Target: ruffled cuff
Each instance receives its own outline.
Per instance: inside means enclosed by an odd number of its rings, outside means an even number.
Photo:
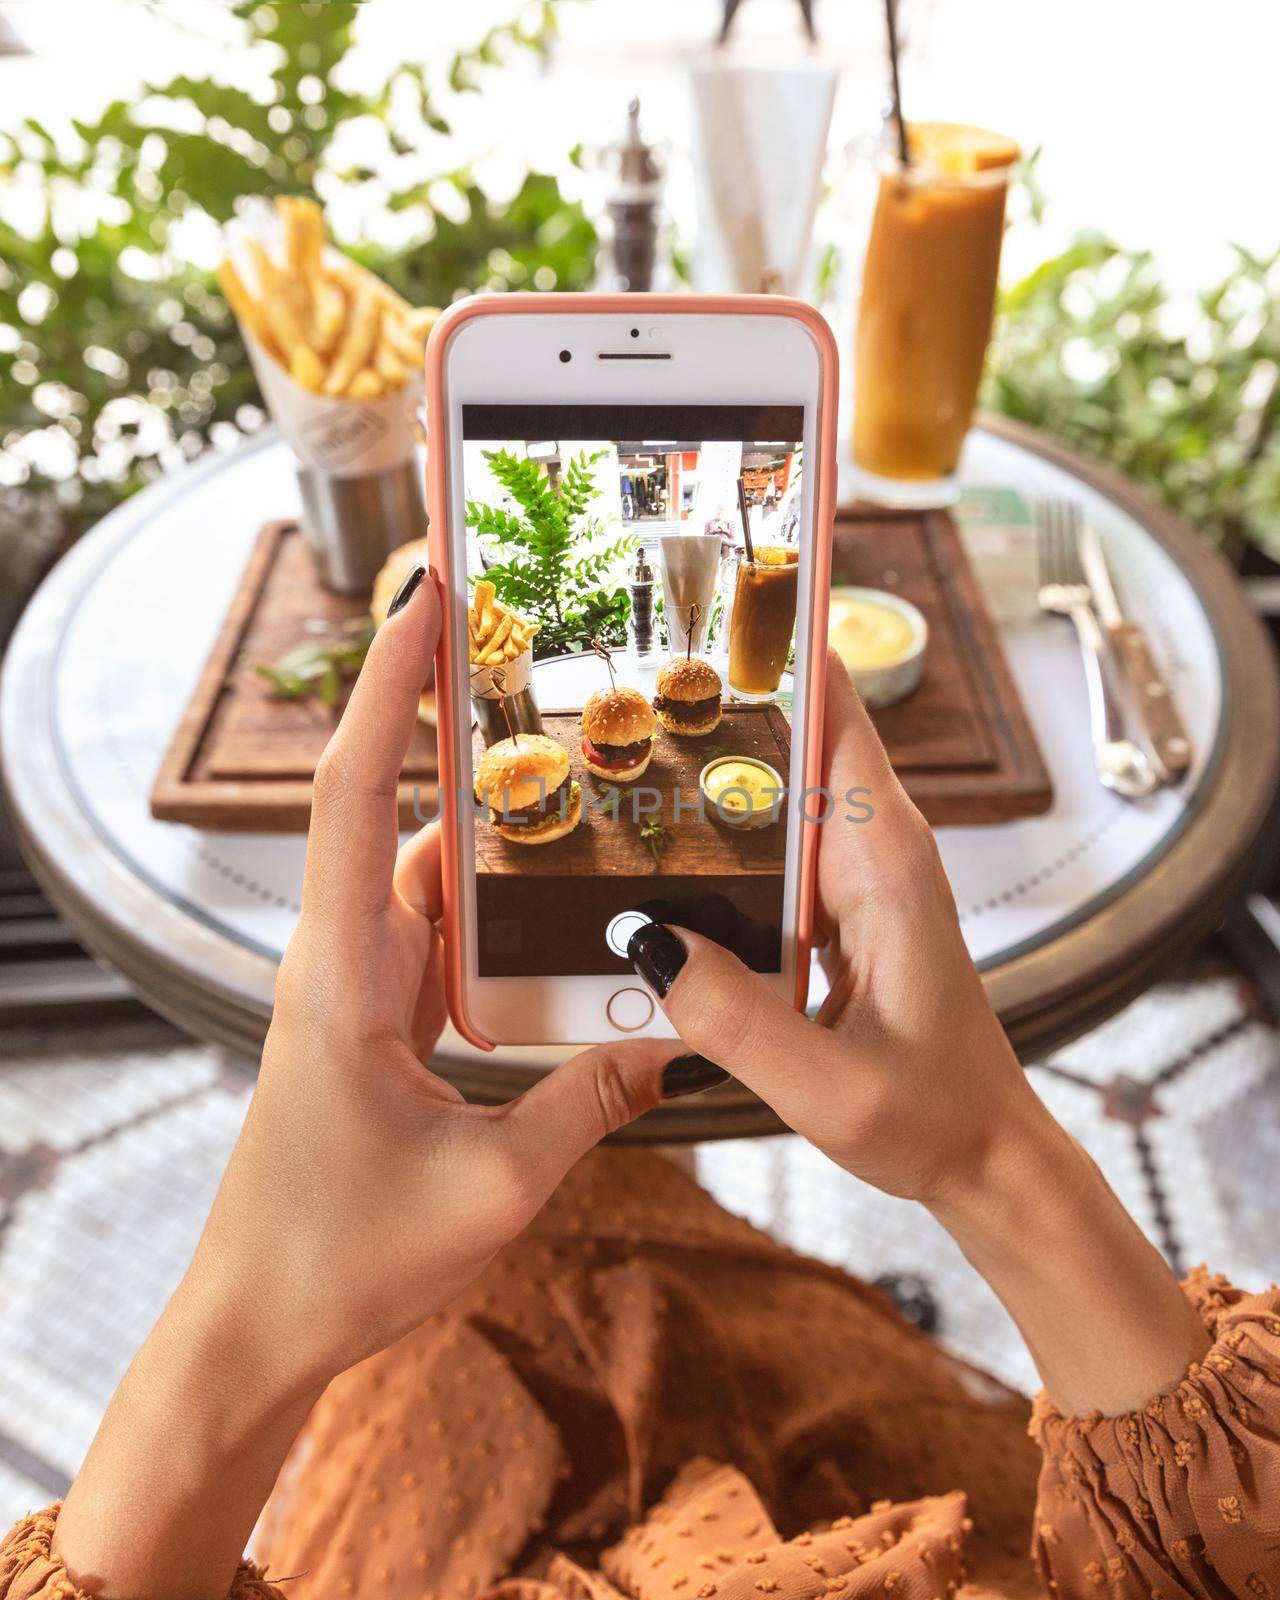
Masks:
[[[74,1583],[63,1564],[51,1550],[61,1502],[55,1502],[43,1510],[30,1514],[16,1522],[0,1544],[0,1600],[97,1600]],[[247,1561],[241,1561],[229,1591],[229,1600],[284,1600],[284,1592],[266,1580],[262,1569]],[[157,1589],[163,1589],[163,1580],[158,1574]]]
[[[1280,1504],[1280,1289],[1249,1296],[1200,1267],[1182,1285],[1214,1340],[1211,1348],[1172,1391],[1153,1397],[1141,1410],[1118,1416],[1064,1417],[1042,1394],[1036,1401],[1030,1429],[1044,1453],[1033,1550],[1043,1581],[1056,1596],[1095,1595],[1105,1584],[1165,1598],[1223,1592],[1266,1600],[1280,1596],[1280,1550],[1276,1538],[1276,1506]]]

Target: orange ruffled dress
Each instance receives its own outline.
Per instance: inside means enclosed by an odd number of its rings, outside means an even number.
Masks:
[[[235,1590],[250,1600],[806,1600],[1040,1594],[1099,1597],[1280,1596],[1280,1291],[1249,1297],[1201,1273],[1187,1285],[1216,1342],[1178,1387],[1131,1416],[1066,1419],[955,1360],[905,1323],[879,1293],[838,1271],[795,1255],[724,1211],[666,1160],[643,1152],[600,1151],[581,1163],[535,1222],[449,1311],[331,1384],[293,1449]],[[0,1549],[0,1600],[77,1600],[77,1592],[50,1551],[57,1507],[18,1523]]]

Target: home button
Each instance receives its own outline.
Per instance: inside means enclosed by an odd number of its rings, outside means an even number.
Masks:
[[[623,1032],[634,1032],[644,1028],[651,1020],[655,1011],[654,1001],[647,991],[634,987],[619,989],[610,998],[606,1007],[606,1015],[611,1025],[617,1030]]]

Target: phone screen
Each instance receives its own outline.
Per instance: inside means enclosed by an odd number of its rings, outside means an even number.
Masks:
[[[798,597],[807,591],[803,405],[462,405],[476,952],[480,978],[630,974],[625,945],[634,928],[651,919],[691,927],[730,949],[756,971],[781,971],[786,876],[796,809],[790,797],[793,676]]]

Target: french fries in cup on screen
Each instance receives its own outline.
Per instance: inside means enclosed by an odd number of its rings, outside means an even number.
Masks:
[[[480,578],[475,583],[467,620],[469,638],[470,684],[472,694],[484,700],[517,694],[528,687],[532,671],[532,642],[540,624],[522,618],[498,599],[492,581]],[[495,685],[492,674],[494,668],[500,669],[499,683]]]

